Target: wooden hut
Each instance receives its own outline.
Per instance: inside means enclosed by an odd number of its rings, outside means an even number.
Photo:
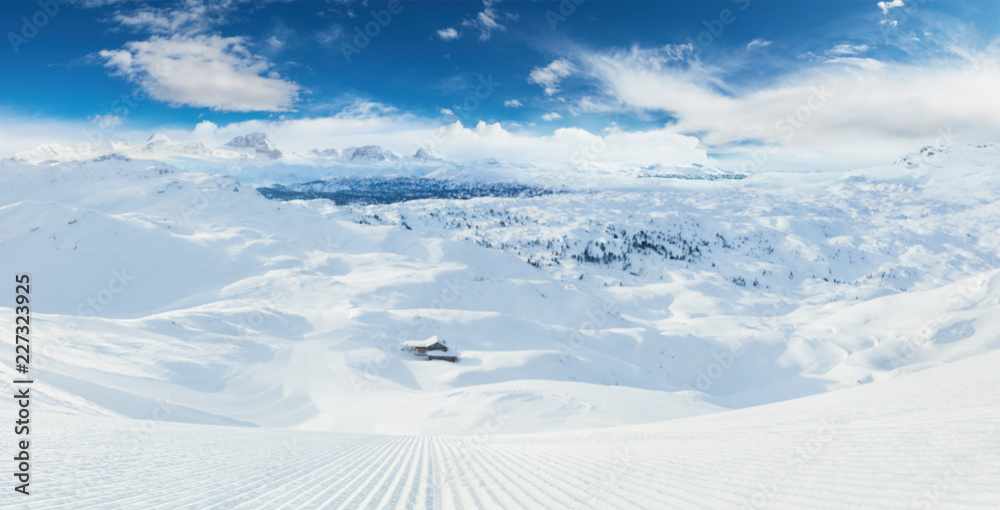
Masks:
[[[405,349],[412,354],[419,356],[427,356],[430,351],[440,351],[447,352],[448,348],[445,342],[436,336],[433,336],[427,339],[419,341],[407,341],[403,344]]]

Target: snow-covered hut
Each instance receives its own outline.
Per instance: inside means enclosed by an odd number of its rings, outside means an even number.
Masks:
[[[437,336],[433,336],[424,340],[416,341],[406,341],[403,345],[406,350],[416,355],[424,356],[428,354],[428,351],[442,351],[447,352],[448,348],[444,340],[439,339]]]

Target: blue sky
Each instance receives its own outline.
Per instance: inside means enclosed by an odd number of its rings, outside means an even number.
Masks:
[[[0,116],[7,117],[6,143],[34,143],[55,132],[72,143],[88,125],[98,125],[103,137],[137,139],[154,130],[214,142],[239,131],[281,124],[274,138],[291,145],[342,146],[368,139],[409,153],[438,128],[453,131],[437,149],[453,157],[516,157],[565,152],[593,137],[614,137],[621,146],[608,163],[745,165],[749,167],[823,165],[836,153],[843,165],[880,162],[947,137],[962,143],[997,141],[1000,110],[998,71],[1000,2],[908,0],[866,1],[484,1],[167,1],[64,0],[53,15],[44,0],[0,3],[7,42],[1,53]],[[373,36],[356,38],[366,27]]]

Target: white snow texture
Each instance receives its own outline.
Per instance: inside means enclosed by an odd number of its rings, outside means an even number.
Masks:
[[[735,179],[716,169],[629,169],[600,175],[586,169],[518,167],[495,161],[458,165],[429,149],[404,157],[373,145],[288,155],[256,133],[214,149],[155,135],[142,147],[108,146],[100,155],[47,145],[0,160],[0,267],[32,276],[32,495],[15,494],[7,474],[0,508],[447,508],[999,508],[1000,469],[1000,146],[928,147],[891,165],[836,173],[762,173]],[[393,176],[461,183],[516,181],[554,193],[345,205],[322,199],[282,201],[263,198],[254,185],[301,183],[354,176]],[[429,360],[404,350],[436,336],[458,361]],[[3,445],[13,445],[14,400],[0,399]],[[13,393],[12,355],[1,365],[0,392]],[[14,304],[0,306],[0,331],[14,331]],[[3,334],[0,348],[13,354],[15,335]]]

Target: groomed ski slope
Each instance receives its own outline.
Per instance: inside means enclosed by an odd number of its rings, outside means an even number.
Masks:
[[[1,508],[136,508],[149,509],[198,508],[744,508],[998,508],[1000,496],[1000,352],[995,351],[927,370],[849,389],[740,410],[638,426],[558,433],[494,435],[486,425],[477,435],[428,437],[342,434],[256,428],[224,427],[42,414],[36,418],[32,496],[14,498],[5,490]]]

